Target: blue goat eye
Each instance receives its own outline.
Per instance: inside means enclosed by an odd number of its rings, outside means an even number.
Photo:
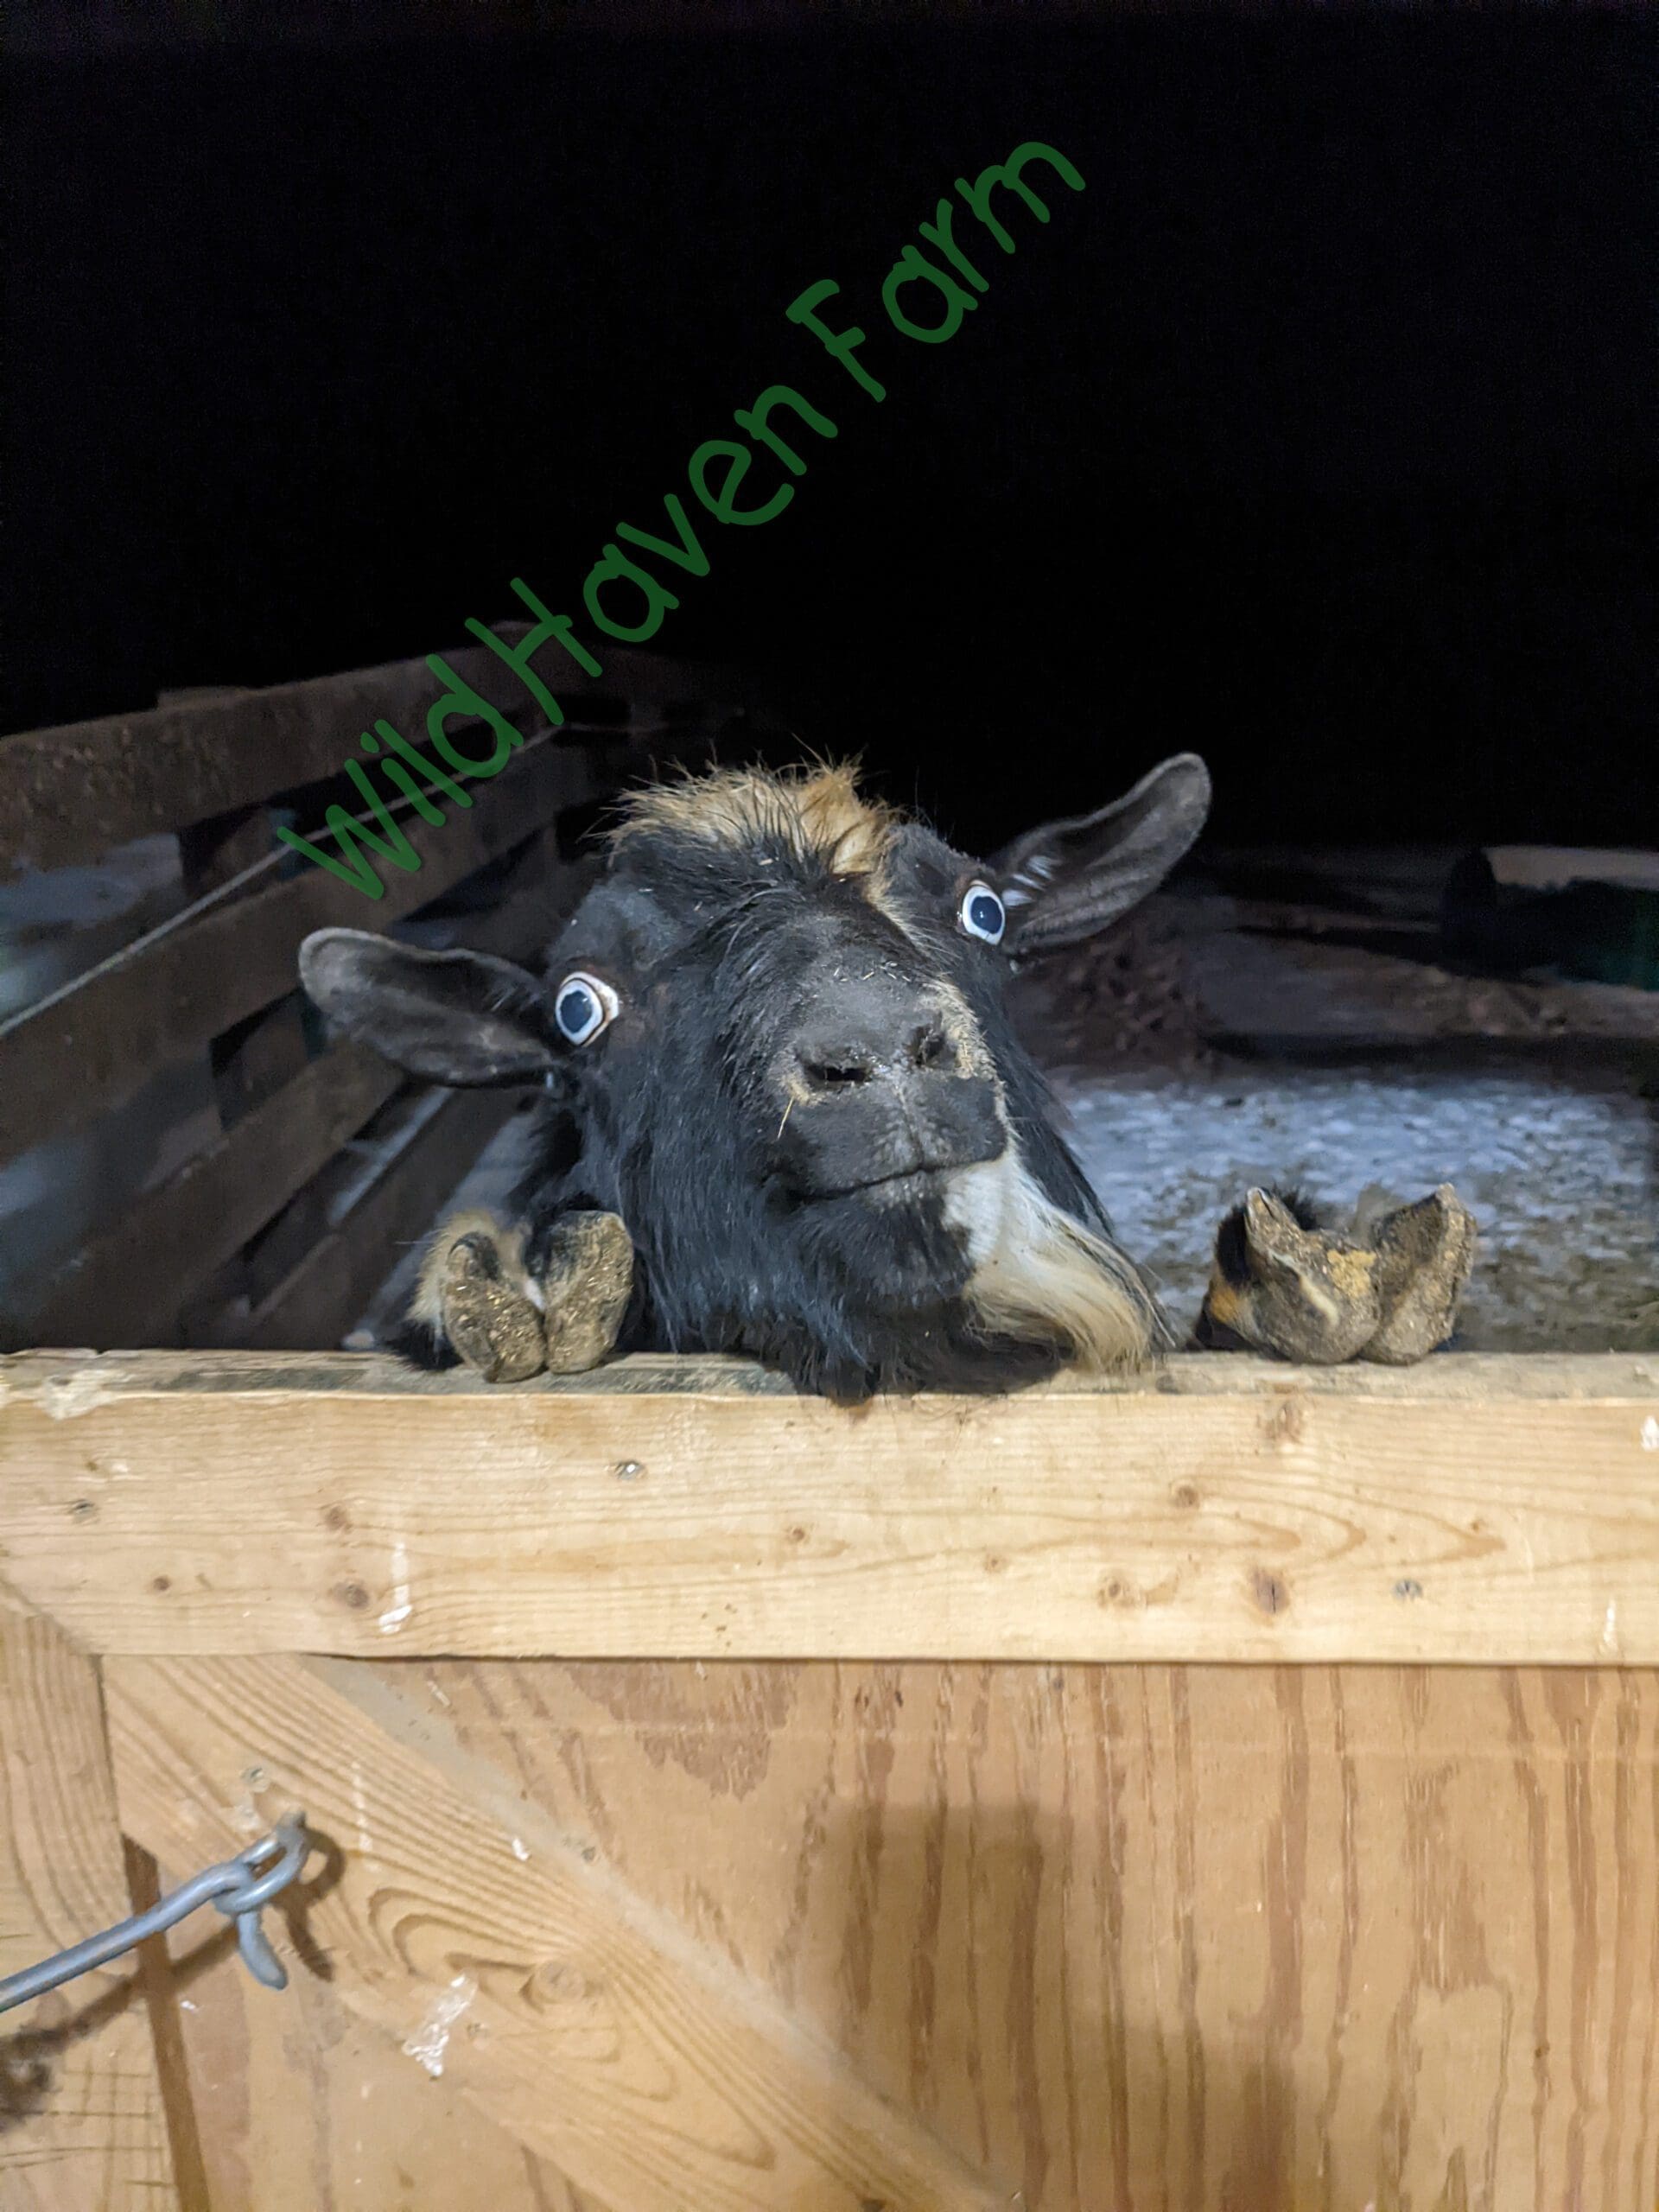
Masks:
[[[554,1006],[555,1019],[561,1033],[572,1044],[585,1045],[607,1027],[620,1009],[616,993],[596,976],[579,971],[565,977],[558,988]]]
[[[1006,926],[1006,915],[1002,901],[987,884],[976,881],[969,886],[963,896],[959,911],[962,926],[968,934],[992,944],[1000,943]]]

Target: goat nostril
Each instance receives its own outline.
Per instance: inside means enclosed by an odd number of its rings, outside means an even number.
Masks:
[[[869,1071],[865,1065],[849,1059],[840,1060],[812,1058],[803,1061],[803,1071],[808,1080],[817,1088],[830,1090],[854,1087],[868,1081]]]
[[[948,1042],[943,1028],[937,1025],[930,1025],[915,1032],[911,1040],[910,1056],[913,1065],[923,1069],[935,1069],[945,1064],[950,1056]]]

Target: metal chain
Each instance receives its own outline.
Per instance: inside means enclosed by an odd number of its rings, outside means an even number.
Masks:
[[[259,1982],[276,1991],[286,1987],[288,1976],[264,1936],[260,1910],[296,1879],[315,1844],[306,1830],[304,1813],[296,1812],[231,1860],[209,1867],[150,1908],[25,1970],[0,1980],[0,2014],[107,1962],[170,1927],[209,1902],[236,1923],[238,1945],[245,1965]]]

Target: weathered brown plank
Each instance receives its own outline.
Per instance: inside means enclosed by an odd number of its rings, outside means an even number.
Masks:
[[[168,1183],[141,1197],[105,1235],[76,1255],[50,1283],[26,1323],[35,1338],[104,1346],[122,1342],[139,1332],[163,1342],[195,1286],[232,1256],[404,1083],[402,1073],[364,1046],[343,1040],[304,1069],[301,1074],[193,1160]]]
[[[422,658],[262,689],[174,695],[153,709],[21,733],[7,740],[9,776],[0,795],[0,868],[54,868],[91,859],[133,836],[179,829],[334,774],[353,752],[359,732],[383,715],[413,735],[442,687]],[[518,704],[524,691],[488,648],[475,643],[443,655],[461,676],[496,704]]]
[[[407,875],[388,869],[385,895],[377,902],[315,867],[148,936],[64,990],[0,1026],[0,1161],[47,1136],[82,1126],[158,1069],[293,988],[297,944],[311,929],[338,924],[378,929],[423,906],[563,809],[599,795],[602,788],[587,759],[550,742],[530,752],[478,792],[472,810],[451,815],[442,826],[415,826],[410,841],[423,855],[423,867]]]
[[[343,1041],[313,1062],[283,1090],[245,1115],[163,1185],[141,1196],[108,1231],[67,1262],[10,1332],[32,1340],[101,1346],[130,1343],[140,1333],[149,1343],[164,1343],[199,1286],[266,1225],[396,1092],[404,1078],[366,1049]],[[590,877],[588,867],[563,862],[541,840],[502,906],[469,924],[465,937],[478,949],[522,956],[533,950]],[[314,1214],[305,1240],[308,1249],[323,1232]]]
[[[254,1312],[241,1335],[250,1345],[265,1348],[336,1344],[363,1312],[403,1248],[433,1225],[438,1208],[515,1106],[514,1092],[480,1090],[451,1094],[416,1093],[410,1098],[408,1131],[350,1210]]]
[[[332,1879],[308,1905],[307,1934],[325,1952],[340,2002],[397,2040],[414,2065],[453,2080],[483,2113],[602,2199],[633,2212],[1005,2212],[1010,2200],[910,2116],[878,2099],[861,2076],[727,1959],[643,1904],[456,1742],[440,1716],[353,1670],[281,1661],[127,1662],[109,1672],[110,1713],[123,1816],[145,1846],[172,1864],[219,1853],[238,1833],[237,1808],[263,1825],[268,1807],[301,1805],[336,1848]]]
[[[0,2201],[9,2212],[160,2212],[178,2204],[146,2007],[130,1962],[117,1964],[0,2017]],[[10,1974],[121,1919],[130,1911],[95,1665],[53,1624],[17,1607],[0,1586],[0,1975]]]
[[[442,686],[423,658],[410,659],[244,693],[220,690],[175,698],[154,709],[17,734],[6,739],[7,775],[0,784],[0,872],[60,867],[92,859],[129,839],[154,831],[175,830],[334,774],[353,753],[358,733],[384,716],[416,741]],[[550,645],[536,664],[559,699],[613,696],[668,704],[715,696],[739,707],[753,698],[753,686],[736,672],[625,650],[607,653],[603,677],[592,680]],[[485,645],[470,644],[442,655],[488,702],[510,713],[534,703],[522,682]],[[494,625],[498,634],[514,642],[527,633],[524,624]]]
[[[1555,1363],[1607,1378],[1600,1394],[1510,1395],[1501,1379],[1525,1362],[1459,1361],[1464,1395],[1408,1373],[1347,1381],[1224,1360],[1171,1363],[1211,1371],[1196,1388],[1034,1391],[1003,1400],[887,1399],[855,1412],[796,1395],[622,1394],[607,1388],[430,1391],[327,1387],[340,1370],[305,1359],[298,1388],[264,1389],[198,1356],[196,1389],[118,1384],[121,1362],[13,1365],[0,1409],[0,1537],[22,1592],[107,1650],[516,1655],[1659,1664],[1659,1387],[1636,1361]]]

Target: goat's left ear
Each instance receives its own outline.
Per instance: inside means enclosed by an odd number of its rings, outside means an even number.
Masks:
[[[302,942],[299,957],[300,979],[309,997],[346,1033],[406,1071],[448,1085],[487,1086],[542,1081],[560,1065],[556,1037],[539,987],[530,973],[502,959],[471,951],[424,951],[368,932],[337,926],[314,932]]]
[[[987,865],[1009,915],[1004,949],[1018,955],[1041,952],[1071,944],[1101,931],[1155,889],[1196,841],[1207,817],[1212,793],[1208,771],[1201,758],[1184,753],[1152,769],[1126,796],[1089,816],[1056,822],[1028,832],[993,857]]]

